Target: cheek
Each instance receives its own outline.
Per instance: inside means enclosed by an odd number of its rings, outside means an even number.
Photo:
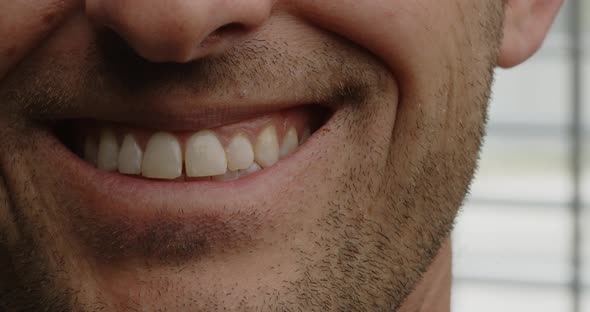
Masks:
[[[457,54],[459,43],[464,37],[458,32],[467,28],[459,24],[462,2],[468,0],[440,0],[435,2],[427,0],[373,0],[369,1],[347,0],[299,0],[294,2],[298,14],[329,31],[337,33],[369,50],[388,65],[398,85],[400,95],[398,112],[396,117],[397,149],[406,150],[409,157],[419,162],[438,140],[432,136],[443,135],[433,129],[439,129],[445,116],[439,113],[445,111],[447,94],[440,94],[450,82],[452,71],[461,57]],[[472,7],[479,6],[473,3]]]
[[[12,204],[8,193],[9,191],[7,187],[5,179],[2,174],[0,171],[0,238],[0,253],[3,247],[2,245],[6,244],[10,246],[14,245],[18,239],[18,230],[16,226],[11,207],[8,206]],[[2,146],[1,141],[0,146]]]
[[[80,1],[74,0],[21,0],[19,1],[4,1],[0,2],[0,42],[0,79],[32,49],[36,47],[62,20],[65,16],[73,10],[81,6]]]
[[[446,176],[452,177],[452,170],[462,162],[467,163],[464,176],[469,176],[479,137],[478,130],[483,124],[482,116],[485,98],[477,95],[489,87],[484,83],[477,82],[492,75],[486,71],[493,60],[484,53],[491,48],[483,35],[486,31],[482,25],[491,13],[489,9],[495,6],[488,0],[373,0],[369,1],[347,0],[299,0],[294,2],[298,14],[329,31],[337,33],[370,51],[386,63],[397,81],[400,95],[392,146],[392,165],[395,177],[403,177],[410,181],[419,181],[417,173],[429,168],[437,168],[437,160],[445,165],[444,171],[429,179],[439,181],[436,185],[421,185],[424,193],[430,192],[429,187],[433,189],[444,189],[445,183],[452,185],[464,185],[466,180],[447,182],[442,178]],[[448,142],[461,142],[467,140],[468,151],[455,156],[453,149],[459,147]],[[453,199],[459,199],[463,194],[453,194]],[[454,162],[454,158],[462,160],[458,163]],[[445,194],[436,194],[444,199]],[[461,135],[468,130],[469,135]]]
[[[366,48],[386,62],[401,83],[406,84],[412,84],[418,72],[431,70],[435,70],[441,64],[440,59],[448,48],[448,37],[454,17],[449,7],[457,8],[456,0],[442,0],[435,2],[423,0],[407,1],[379,0],[364,1],[352,0],[325,0],[321,1],[307,0],[297,0],[293,4],[300,15],[329,30],[345,37]]]

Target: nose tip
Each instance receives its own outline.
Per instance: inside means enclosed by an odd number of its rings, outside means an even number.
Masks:
[[[97,26],[110,28],[125,40],[140,55],[151,62],[187,62],[206,55],[229,47],[237,42],[248,32],[264,23],[270,15],[274,0],[120,0],[119,0],[86,0],[86,11],[89,17]]]

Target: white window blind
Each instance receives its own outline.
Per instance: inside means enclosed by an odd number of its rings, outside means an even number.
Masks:
[[[460,215],[453,238],[454,262],[453,311],[458,312],[513,312],[529,311],[542,312],[590,312],[590,0],[567,0],[541,51],[529,61],[519,67],[508,70],[498,70],[490,112],[490,122],[479,169],[468,200]]]

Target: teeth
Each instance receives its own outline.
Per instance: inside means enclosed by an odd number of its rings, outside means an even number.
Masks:
[[[213,180],[219,182],[236,180],[244,177],[259,171],[263,169],[258,165],[258,164],[254,162],[250,167],[244,170],[234,171],[230,171],[226,172],[226,174],[213,177]]]
[[[258,136],[255,148],[255,158],[256,162],[264,168],[270,167],[275,164],[279,159],[279,145],[277,136],[276,131],[274,126],[268,126]]]
[[[240,175],[238,171],[229,171],[222,175],[220,175],[214,176],[213,179],[215,181],[221,182],[225,181],[229,181],[236,180],[240,178]]]
[[[98,145],[95,139],[94,138],[90,136],[86,138],[84,148],[84,157],[85,161],[92,165],[96,167],[97,165]]]
[[[226,173],[227,169],[227,160],[224,149],[217,137],[212,131],[201,131],[194,135],[188,140],[186,148],[186,172],[188,177],[202,177],[222,175]]]
[[[299,142],[297,132],[294,128],[290,128],[285,135],[283,139],[282,145],[280,151],[280,159],[284,158],[288,156],[296,150],[299,145]]]
[[[256,163],[253,163],[248,169],[240,171],[240,177],[246,176],[248,175],[259,171],[262,170],[261,166]]]
[[[300,145],[304,143],[308,140],[311,135],[311,131],[308,127],[304,128],[301,139],[299,143]]]
[[[242,135],[236,135],[230,142],[226,149],[228,169],[234,171],[246,169],[250,167],[254,161],[254,153],[252,145],[249,140],[249,139]]]
[[[148,142],[146,148],[142,165],[142,175],[149,178],[164,179],[174,179],[180,177],[182,173],[182,157],[181,148],[178,140],[172,134],[160,132],[153,135]]]
[[[94,137],[88,136],[84,143],[83,157],[89,163],[104,171],[117,171],[122,174],[141,175],[148,178],[161,179],[175,179],[183,176],[183,165],[187,177],[196,178],[208,177],[216,181],[225,181],[234,180],[272,166],[281,159],[290,155],[306,140],[310,133],[309,128],[304,129],[300,139],[295,128],[288,128],[280,144],[278,138],[276,129],[273,125],[269,125],[260,132],[256,139],[255,145],[251,143],[247,135],[241,134],[235,135],[224,148],[214,131],[207,130],[199,131],[187,139],[184,154],[179,140],[172,133],[160,132],[153,134],[146,144],[145,152],[131,132],[125,136],[121,145],[118,144],[117,135],[110,129],[106,128],[101,131],[98,142]]]
[[[100,140],[98,148],[97,165],[98,168],[105,171],[116,171],[118,167],[118,162],[119,148],[115,134],[109,129],[105,129],[101,131]]]
[[[119,155],[118,162],[118,171],[123,174],[128,174],[137,175],[141,173],[141,167],[142,163],[143,153],[139,145],[133,136],[134,135],[126,135],[123,141]]]

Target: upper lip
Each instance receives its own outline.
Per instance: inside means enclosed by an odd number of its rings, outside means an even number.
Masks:
[[[280,99],[266,100],[261,97],[237,97],[233,99],[224,99],[215,95],[201,95],[181,90],[168,93],[159,91],[152,94],[128,95],[112,94],[100,96],[84,95],[73,100],[62,108],[54,110],[38,111],[32,118],[39,121],[82,120],[93,120],[130,125],[144,128],[171,131],[188,131],[213,128],[300,106],[311,105],[318,105],[334,112],[342,103],[342,97],[337,89],[333,94],[322,98],[313,97],[299,98],[295,96],[284,96]]]
[[[284,76],[282,83],[276,85],[265,82],[273,77],[267,77],[269,69],[263,69],[258,73],[245,77],[226,68],[229,61],[219,61],[212,59],[205,59],[184,64],[172,63],[151,63],[136,55],[127,45],[112,38],[106,33],[100,33],[97,38],[96,52],[89,54],[92,65],[82,76],[74,78],[80,80],[79,85],[72,88],[75,92],[71,96],[64,99],[56,99],[56,102],[66,102],[44,111],[32,118],[44,120],[92,119],[147,128],[174,131],[187,131],[212,128],[303,105],[317,104],[334,108],[341,97],[339,87],[342,83],[333,82],[335,90],[331,94],[326,92],[319,94],[314,85],[313,79],[296,83],[295,79]],[[248,63],[243,70],[254,72],[255,63]]]
[[[325,71],[338,71],[340,65],[326,60],[325,66],[312,70],[310,66],[293,67],[297,60],[286,58],[285,64],[269,65],[268,59],[276,60],[280,55],[249,49],[229,54],[223,58],[206,58],[187,64],[165,63],[151,63],[138,57],[122,43],[104,43],[99,35],[95,43],[88,46],[84,61],[75,58],[71,63],[67,60],[49,74],[44,72],[35,73],[38,83],[25,86],[22,97],[33,94],[30,104],[14,106],[16,112],[34,120],[43,121],[55,121],[71,119],[91,119],[140,127],[173,131],[189,131],[216,127],[303,105],[318,105],[327,106],[334,112],[343,102],[356,101],[356,91],[365,92],[368,88],[351,73],[340,75],[325,75]],[[253,45],[263,51],[264,44]]]
[[[180,132],[214,128],[225,125],[234,123],[291,108],[305,105],[311,103],[292,103],[286,102],[282,103],[236,106],[219,104],[208,106],[196,105],[191,109],[190,105],[185,106],[173,104],[168,105],[162,104],[142,109],[135,109],[132,107],[122,107],[116,110],[108,111],[88,112],[80,111],[69,114],[55,115],[49,119],[56,120],[80,119],[82,120],[91,119],[109,123],[116,123],[156,130],[176,131]]]

